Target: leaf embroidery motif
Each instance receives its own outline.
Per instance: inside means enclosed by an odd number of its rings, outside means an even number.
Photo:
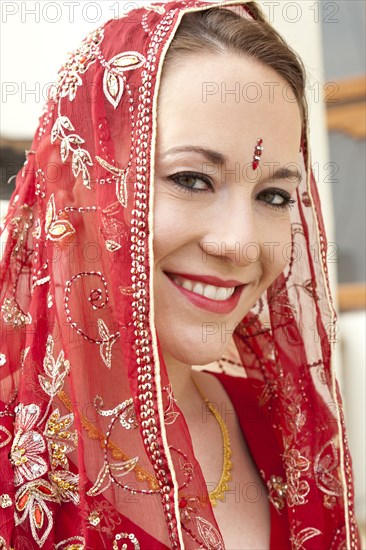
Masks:
[[[56,242],[58,242],[68,237],[69,241],[77,231],[75,229],[68,219],[58,218],[56,212],[55,202],[54,198],[54,194],[52,194],[49,200],[47,205],[45,226],[46,238]]]
[[[100,354],[106,366],[110,369],[112,365],[111,361],[112,359],[112,347],[115,342],[119,336],[119,334],[111,335],[108,328],[105,323],[102,319],[98,319],[98,324],[99,334],[102,341],[100,345]]]
[[[125,461],[113,464],[110,464],[106,462],[103,465],[97,476],[97,478],[93,486],[87,491],[87,495],[91,496],[95,496],[99,494],[108,489],[110,485],[112,480],[111,473],[112,471],[113,477],[119,478],[127,475],[130,471],[134,469],[138,462],[138,457],[134,457]]]
[[[6,427],[5,429],[5,426],[0,425],[0,448],[5,447],[12,439],[12,435]]]
[[[71,152],[72,154],[72,170],[75,177],[82,173],[83,183],[89,190],[91,187],[91,181],[89,172],[87,166],[93,166],[93,163],[90,154],[87,150],[80,147],[86,141],[76,134],[66,135],[65,130],[74,131],[74,127],[68,117],[64,116],[59,116],[54,124],[51,133],[51,143],[55,143],[57,139],[61,139],[60,152],[62,163],[66,163]],[[73,147],[74,144],[77,147]]]
[[[304,542],[316,536],[318,536],[322,534],[320,530],[317,529],[312,527],[307,527],[309,528],[305,528],[298,532],[296,536],[291,537],[291,541],[293,544],[294,550],[305,550],[305,547],[303,545]]]
[[[162,15],[165,13],[165,9],[164,6],[160,6],[152,4],[145,7],[146,10],[154,11]]]
[[[338,462],[338,456],[336,448],[333,441],[329,441],[321,450],[315,459],[314,466],[314,470],[316,483],[322,492],[328,495],[335,496],[342,496],[342,485],[337,476]]]
[[[48,481],[40,479],[27,484],[19,488],[15,495],[15,506],[20,515],[14,514],[15,525],[21,524],[29,517],[30,524],[32,535],[39,547],[43,546],[52,528],[53,524],[52,515],[45,501],[61,502],[56,491]]]
[[[127,190],[127,183],[128,169],[126,170],[118,168],[110,164],[105,160],[98,156],[96,156],[96,159],[103,168],[115,176],[113,179],[116,183],[116,196],[119,202],[122,206],[126,208],[128,199]]]
[[[124,84],[123,75],[125,71],[140,68],[146,61],[145,57],[140,53],[133,51],[128,51],[119,54],[112,58],[108,63],[109,68],[105,70],[103,78],[103,88],[105,96],[115,109],[118,107],[124,91]]]

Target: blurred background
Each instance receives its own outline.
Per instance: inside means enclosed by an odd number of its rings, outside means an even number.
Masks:
[[[365,98],[366,82],[365,49],[365,0],[304,1],[260,0],[259,4],[270,21],[302,57],[308,72],[308,93],[310,116],[312,162],[321,197],[329,244],[328,261],[333,291],[339,315],[336,350],[336,366],[343,396],[355,474],[357,516],[362,529],[366,524],[366,464],[365,343],[366,337],[365,246],[365,142],[366,120]],[[77,48],[87,33],[109,19],[118,17],[144,1],[29,1],[2,1],[0,5],[1,13],[1,39],[0,80],[1,88],[0,117],[0,219],[4,215],[14,184],[14,175],[22,167],[46,99],[48,86],[56,79],[58,71],[66,59],[67,52]]]

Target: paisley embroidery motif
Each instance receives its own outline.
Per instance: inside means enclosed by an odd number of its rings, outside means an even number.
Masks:
[[[197,527],[198,531],[208,550],[225,550],[224,542],[223,542],[222,538],[217,530],[210,522],[203,518],[197,515],[196,519]]]

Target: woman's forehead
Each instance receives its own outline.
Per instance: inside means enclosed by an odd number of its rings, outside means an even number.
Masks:
[[[180,62],[174,71],[170,70],[164,75],[159,99],[158,118],[158,151],[162,152],[169,147],[190,143],[198,144],[203,143],[213,145],[218,142],[230,153],[235,151],[236,147],[253,149],[253,139],[263,138],[267,143],[271,143],[271,151],[275,156],[292,157],[298,153],[301,136],[301,119],[298,104],[289,84],[271,68],[251,59],[240,57],[236,55],[206,54],[187,56],[185,63]]]

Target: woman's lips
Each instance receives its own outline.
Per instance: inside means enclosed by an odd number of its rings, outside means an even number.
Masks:
[[[197,279],[193,276],[186,276],[179,273],[179,276],[198,282],[229,288],[230,287],[235,286],[235,290],[231,297],[226,300],[215,300],[196,293],[181,286],[175,282],[172,277],[176,274],[164,272],[171,284],[185,296],[192,304],[201,309],[215,313],[227,314],[233,311],[236,307],[238,303],[245,285],[244,284],[234,285],[232,283],[237,283],[237,281],[223,281],[215,277],[197,276]],[[222,283],[219,286],[218,282]]]

